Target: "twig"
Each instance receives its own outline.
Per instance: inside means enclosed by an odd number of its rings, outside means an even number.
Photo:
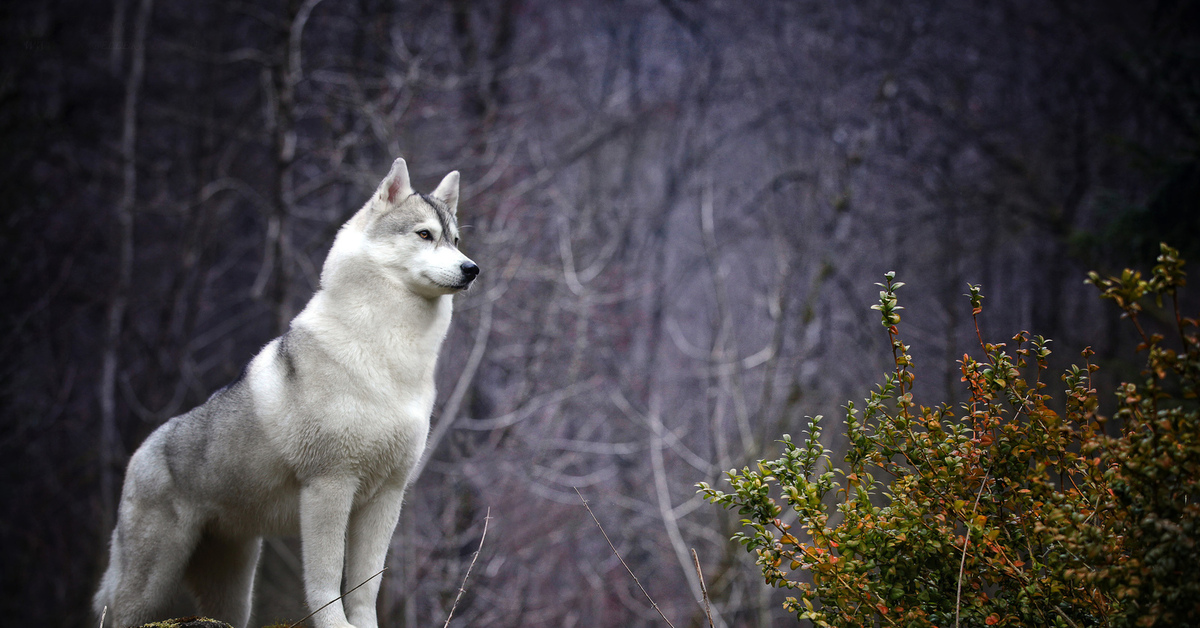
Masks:
[[[1075,622],[1068,616],[1061,609],[1056,606],[1053,606],[1052,609],[1072,628],[1079,628],[1078,624]]]
[[[467,580],[471,571],[481,552],[486,535],[490,518],[490,506],[485,513],[484,525],[479,545],[465,574],[461,585],[444,624],[444,628],[448,628],[454,612],[461,597],[464,593]]]
[[[962,582],[968,545],[970,540],[970,521],[965,521],[966,529],[965,533],[957,585],[955,615],[955,628],[959,627]],[[985,476],[981,483],[981,487],[976,497],[971,514],[972,518],[977,510],[980,499],[985,488],[990,475],[990,470]]]
[[[631,569],[622,558],[591,509],[587,501],[582,495],[577,487],[573,487],[604,537],[618,559],[625,568],[655,610],[671,628],[675,628],[669,620],[650,596]]]
[[[476,332],[467,362],[461,370],[456,384],[450,396],[441,411],[438,421],[431,429],[427,439],[426,452],[433,452],[458,418],[463,401],[475,378],[483,358],[493,326],[493,308],[494,300],[485,296],[480,313],[480,319],[476,326]],[[409,473],[408,480],[409,485],[415,484],[430,460],[430,455],[425,455],[420,458],[415,468]]]
[[[713,628],[713,622],[710,605],[710,602],[697,554],[694,548],[690,548],[691,553],[694,560],[694,565],[698,576],[703,597],[703,602],[708,622],[709,627]]]
[[[295,628],[314,615],[327,607],[340,600],[350,593],[356,590],[388,569],[385,567],[360,583],[337,597],[318,608],[296,622],[288,626],[288,628]]]
[[[99,628],[103,628],[106,616],[107,609],[107,605],[105,605],[102,610],[101,618],[100,619]]]

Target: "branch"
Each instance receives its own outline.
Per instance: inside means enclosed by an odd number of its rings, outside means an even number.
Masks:
[[[618,559],[625,568],[655,610],[671,628],[675,628],[668,618],[664,615],[659,607],[650,596],[631,569],[620,555],[588,504],[587,500],[583,498],[578,488],[574,489],[583,503],[589,514],[600,530],[606,541]]]
[[[705,612],[708,620],[709,627],[713,628],[713,622],[709,598],[703,576],[698,556],[694,548],[691,551],[697,575],[699,579],[703,600]]]
[[[490,518],[490,506],[486,511],[483,529],[479,545],[465,574],[461,585],[444,624],[444,628],[448,628],[454,612],[461,597],[465,591],[466,583],[470,573],[481,552],[486,535]]]
[[[385,567],[347,591],[313,611],[298,621],[288,626],[288,628],[295,628],[314,615],[327,607],[340,600],[350,593],[356,590],[384,572],[387,568]]]
[[[427,441],[425,453],[409,476],[408,485],[415,484],[436,448],[456,419],[468,389],[474,381],[475,375],[482,360],[492,326],[493,299],[485,295],[472,349],[456,383],[455,387],[445,405],[436,425],[432,429]]]
[[[688,582],[689,587],[695,596],[705,597],[703,582],[695,577],[688,569],[687,550],[679,526],[678,518],[671,503],[663,454],[664,440],[662,436],[664,430],[657,408],[651,410],[649,416],[652,422],[653,434],[652,440],[653,444],[650,451],[658,509],[673,550]],[[725,623],[718,613],[718,619],[723,626]]]
[[[960,615],[961,601],[961,590],[967,552],[970,539],[970,522],[965,520],[966,528],[964,536],[964,542],[961,555],[957,586],[955,613],[955,628],[958,628]],[[983,492],[986,488],[986,483],[990,475],[990,471],[985,476],[981,483],[981,487],[976,497],[971,513],[972,518],[976,511]]]
[[[303,74],[301,63],[302,59],[301,52],[301,45],[302,33],[313,10],[323,0],[307,0],[299,9],[295,15],[289,27],[288,50],[288,67],[285,79],[293,89],[299,82]]]
[[[107,307],[105,334],[103,342],[100,384],[97,391],[100,408],[100,475],[102,510],[101,528],[110,529],[115,519],[115,505],[118,499],[119,480],[113,470],[122,454],[115,397],[120,358],[120,342],[130,296],[134,258],[134,212],[138,189],[136,157],[139,99],[144,80],[147,30],[153,11],[153,0],[141,0],[136,18],[129,69],[126,77],[120,150],[122,169],[122,192],[115,210],[117,226],[117,259],[115,271],[116,279]]]

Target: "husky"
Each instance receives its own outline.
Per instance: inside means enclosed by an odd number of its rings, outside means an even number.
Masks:
[[[98,617],[106,607],[113,626],[131,626],[162,618],[183,585],[203,614],[243,628],[249,619],[254,578],[263,535],[300,535],[305,599],[312,611],[338,598],[346,589],[368,582],[310,618],[315,628],[377,628],[376,602],[382,570],[410,474],[425,448],[435,394],[434,365],[451,319],[453,295],[470,287],[480,268],[458,250],[457,209],[460,173],[449,172],[430,196],[413,192],[405,160],[397,159],[373,196],[339,231],[321,271],[320,287],[282,336],[271,341],[251,360],[238,380],[213,394],[204,404],[163,424],[134,452],[125,476],[108,566],[93,602]]]

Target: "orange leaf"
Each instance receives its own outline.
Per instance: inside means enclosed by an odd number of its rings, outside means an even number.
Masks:
[[[985,621],[985,625],[994,625],[1000,621],[1000,617],[996,614],[992,614],[987,617]]]

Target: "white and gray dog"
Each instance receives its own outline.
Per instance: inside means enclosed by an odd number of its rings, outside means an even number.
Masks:
[[[449,172],[430,196],[413,192],[405,161],[398,158],[372,198],[339,230],[322,270],[320,288],[282,336],[268,343],[249,363],[242,377],[188,413],[173,418],[152,433],[131,458],[126,472],[108,568],[93,602],[98,616],[105,607],[115,627],[161,619],[183,584],[194,597],[200,613],[242,627],[249,620],[254,576],[263,535],[300,535],[306,601],[311,610],[321,607],[382,569],[409,476],[425,447],[435,395],[435,363],[451,318],[453,295],[469,287],[479,272],[478,266],[459,251],[456,212],[459,193],[459,172]],[[378,577],[313,616],[316,628],[377,628]]]

